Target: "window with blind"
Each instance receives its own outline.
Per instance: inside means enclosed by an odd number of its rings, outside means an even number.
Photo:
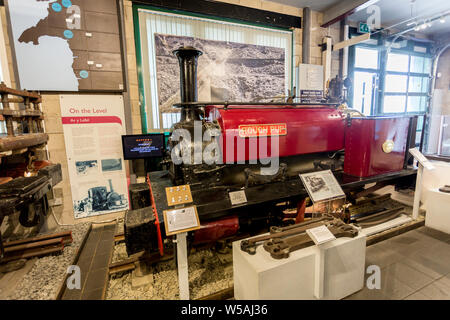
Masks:
[[[379,35],[364,43],[349,48],[349,75],[353,80],[353,85],[349,95],[349,102],[351,106],[368,116],[391,115],[405,114],[418,116],[416,137],[417,146],[421,140],[424,116],[428,109],[428,96],[430,81],[432,61],[431,45],[427,43],[419,43],[412,40],[400,42],[393,44],[389,53],[385,52],[390,44],[383,36]],[[350,30],[350,37],[357,36],[356,30]]]
[[[429,88],[429,79],[431,71],[431,58],[415,55],[411,53],[389,53],[386,68],[385,84],[383,109],[383,113],[420,113],[426,111],[428,90]]]
[[[166,131],[179,120],[179,112],[166,112],[160,108],[158,93],[159,85],[157,75],[155,35],[182,36],[205,40],[224,41],[233,43],[265,46],[284,49],[285,56],[284,63],[284,78],[286,91],[291,88],[292,80],[292,59],[293,55],[292,40],[292,32],[287,30],[267,28],[215,19],[154,10],[136,7],[138,20],[136,21],[139,32],[139,39],[136,39],[138,48],[138,64],[140,87],[141,110],[144,111],[142,120],[143,130],[148,132],[157,131]]]

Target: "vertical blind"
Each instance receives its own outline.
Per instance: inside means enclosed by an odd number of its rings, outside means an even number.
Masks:
[[[179,36],[185,36],[208,40],[224,41],[247,44],[261,45],[285,49],[285,88],[291,87],[293,49],[292,44],[292,32],[288,31],[266,28],[223,21],[143,9],[138,9],[139,21],[141,56],[142,66],[140,79],[143,83],[144,92],[141,98],[145,104],[147,115],[147,126],[150,131],[161,131],[169,128],[179,120],[179,113],[166,113],[160,112],[158,104],[158,88],[156,72],[155,43],[155,34],[161,34]]]

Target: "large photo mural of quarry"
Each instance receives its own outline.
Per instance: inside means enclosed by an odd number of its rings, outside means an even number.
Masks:
[[[206,40],[197,38],[159,34],[155,34],[155,42],[157,75],[159,106],[162,113],[178,112],[172,105],[180,101],[179,76],[178,60],[171,52],[181,46],[192,46],[204,52],[198,61],[198,91],[199,101],[243,101],[247,102],[260,100],[273,97],[284,96],[286,88],[285,81],[286,74],[285,69],[285,49],[272,47],[221,41]]]

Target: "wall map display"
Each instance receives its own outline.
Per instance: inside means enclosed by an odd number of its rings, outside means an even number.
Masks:
[[[8,0],[7,4],[18,74],[21,88],[29,90],[52,91],[123,91],[124,87],[123,64],[122,59],[118,9],[118,3],[114,0]]]

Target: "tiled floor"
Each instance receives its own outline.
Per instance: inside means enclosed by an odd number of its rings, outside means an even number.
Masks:
[[[368,247],[366,251],[366,267],[370,265],[378,265],[381,270],[381,289],[368,289],[366,285],[362,290],[346,298],[362,300],[367,299],[407,299],[424,300],[443,299],[450,300],[450,235],[426,227],[422,227]]]
[[[113,245],[114,243],[115,225],[113,224],[93,228],[91,231],[79,257],[77,264],[80,268],[81,272],[81,289],[74,289],[70,290],[66,288],[61,300],[98,300],[102,299],[108,275],[108,268]]]

